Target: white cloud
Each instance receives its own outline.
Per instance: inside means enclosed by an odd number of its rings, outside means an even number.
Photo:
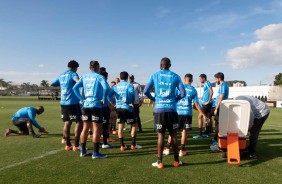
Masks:
[[[165,8],[161,7],[157,10],[156,15],[158,18],[162,18],[168,15],[171,11],[172,10]]]
[[[282,66],[282,24],[271,24],[255,31],[257,41],[244,46],[238,47],[228,50],[227,55],[226,53],[226,58],[231,67],[235,69],[255,67],[258,66],[274,65],[275,66]]]
[[[40,65],[37,66],[41,68],[45,67],[45,65],[44,64],[40,64]]]
[[[206,48],[206,46],[202,46],[198,49],[201,51],[205,50]]]
[[[139,68],[139,65],[137,64],[133,64],[129,66],[131,66],[131,67],[135,68]]]

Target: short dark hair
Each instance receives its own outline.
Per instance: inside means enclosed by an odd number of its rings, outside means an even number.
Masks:
[[[215,74],[214,77],[217,78],[222,79],[220,80],[224,81],[224,74],[221,72],[219,72]]]
[[[191,82],[193,81],[193,75],[189,73],[185,75],[184,78],[188,78],[190,83]]]
[[[169,58],[165,57],[161,59],[160,67],[165,69],[169,69],[171,65],[171,62]]]
[[[132,75],[129,75],[130,80],[131,79],[134,79],[134,75],[130,74]]]
[[[199,77],[204,78],[206,80],[207,79],[206,74],[200,74]]]
[[[108,73],[105,71],[101,71],[100,74],[101,75],[106,79],[108,78]]]
[[[106,72],[106,68],[104,67],[100,67],[100,72]]]
[[[127,80],[128,78],[128,73],[125,71],[124,71],[120,73],[120,79],[123,80]]]
[[[95,60],[91,60],[93,61],[90,61],[90,68],[95,68],[99,66],[99,62]]]
[[[74,60],[72,60],[68,63],[68,67],[71,68],[75,68],[79,67],[79,63]]]

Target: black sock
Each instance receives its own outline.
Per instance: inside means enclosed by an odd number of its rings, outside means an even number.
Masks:
[[[178,153],[174,153],[174,161],[179,162],[179,154]]]
[[[11,129],[11,133],[19,134],[18,131],[12,130]]]
[[[119,139],[121,146],[125,147],[123,146],[125,146],[124,143],[123,138],[119,138]]]
[[[132,137],[132,145],[135,146],[136,146],[136,136],[134,137]]]
[[[202,136],[202,128],[199,128],[199,135]]]
[[[78,147],[79,145],[79,141],[80,137],[75,137],[75,146]]]
[[[181,144],[181,150],[184,151],[185,151],[185,144]]]
[[[169,143],[167,143],[166,146],[169,150],[171,146],[171,144]]]
[[[81,143],[81,147],[83,151],[86,151],[86,143]]]
[[[158,157],[157,162],[158,164],[162,163],[162,157]]]
[[[107,139],[107,137],[104,133],[103,136],[103,144],[106,145],[108,144]]]
[[[70,137],[68,137],[70,136],[66,137],[66,144],[67,146],[71,146]]]
[[[99,142],[97,143],[93,143],[93,146],[94,152],[99,152]]]

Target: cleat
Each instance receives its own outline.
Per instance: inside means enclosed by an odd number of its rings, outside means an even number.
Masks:
[[[88,155],[87,150],[81,150],[80,153],[80,157],[84,157]]]
[[[180,161],[179,162],[175,161],[174,160],[174,164],[173,162],[174,167],[178,167],[184,164]]]
[[[170,153],[170,149],[169,148],[165,148],[163,151],[164,156],[165,155],[169,155]]]
[[[156,162],[151,164],[153,165],[151,166],[159,168],[160,169],[164,168],[164,167],[163,163],[160,163]]]
[[[135,146],[131,145],[131,150],[140,149],[143,147],[141,146],[136,144]]]
[[[193,139],[203,138],[202,137],[201,135],[196,135],[192,137],[194,138]]]
[[[107,158],[107,155],[105,155],[99,152],[94,152],[92,155],[92,159],[98,159]]]
[[[110,144],[102,144],[102,148],[106,149],[110,148],[114,148],[115,147]]]
[[[68,151],[72,150],[74,148],[71,146],[65,146],[65,150]]]
[[[5,136],[7,137],[8,136],[12,133],[11,129],[7,129],[5,132]]]
[[[219,149],[218,144],[214,144],[210,146],[211,151],[219,151]]]
[[[180,150],[179,155],[180,157],[185,156],[186,156],[186,151],[184,151]]]
[[[80,146],[75,146],[71,149],[74,151],[79,151],[81,149]]]
[[[256,159],[257,157],[256,153],[250,153],[249,156],[250,159]]]
[[[208,138],[210,136],[207,134],[202,134],[202,138]]]
[[[218,141],[213,138],[212,141],[212,143],[213,145],[218,144]]]
[[[121,146],[120,149],[122,151],[124,151],[128,148],[125,146]]]

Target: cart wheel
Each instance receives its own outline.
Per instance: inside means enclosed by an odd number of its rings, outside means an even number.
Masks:
[[[223,158],[227,158],[227,152],[223,152],[221,153],[222,157]]]

